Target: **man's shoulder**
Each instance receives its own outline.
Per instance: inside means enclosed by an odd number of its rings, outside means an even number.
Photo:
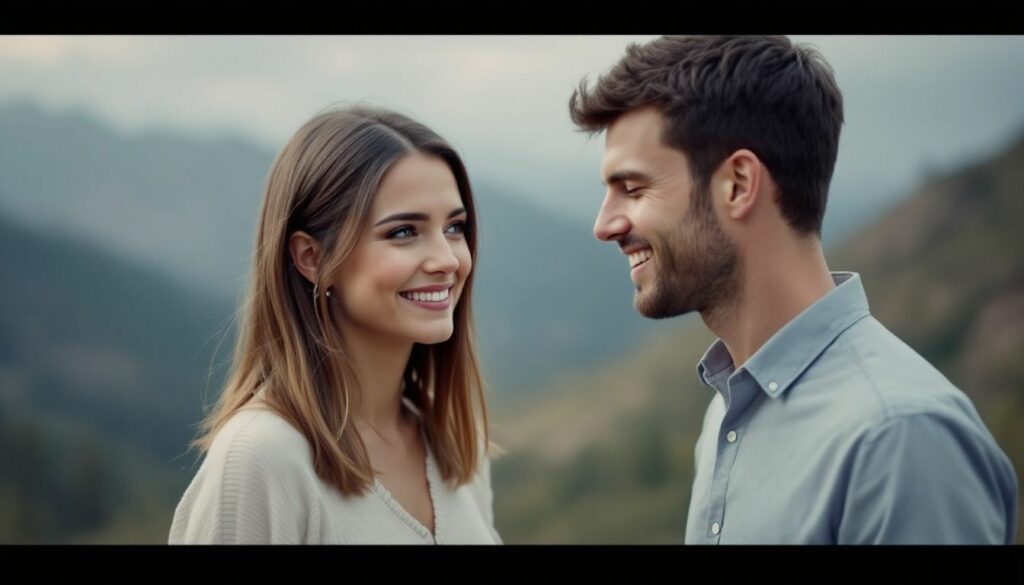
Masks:
[[[965,393],[958,388],[939,370],[905,342],[874,318],[869,316],[857,323],[837,338],[808,373],[807,379],[819,384],[828,384],[831,392],[852,421],[862,424],[880,424],[894,418],[923,416],[947,419],[956,424],[976,425],[979,421],[975,408]]]
[[[833,362],[841,362],[858,375],[849,380],[871,386],[886,398],[897,400],[928,401],[950,391],[959,392],[955,385],[932,364],[913,348],[873,317],[869,316],[860,321],[839,337],[829,350]]]

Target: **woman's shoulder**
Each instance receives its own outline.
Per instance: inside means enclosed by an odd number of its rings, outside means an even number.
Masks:
[[[217,433],[204,461],[176,507],[169,537],[169,543],[235,543],[302,542],[307,535],[307,521],[315,511],[315,499],[318,493],[309,447],[303,436],[284,419],[269,409],[244,407],[232,415]]]
[[[267,496],[272,492],[312,489],[316,477],[308,442],[290,423],[269,409],[244,407],[233,414],[218,431],[188,491],[205,492],[210,497],[222,499],[255,498]]]
[[[217,433],[210,447],[207,459],[233,467],[257,465],[267,471],[304,464],[312,464],[311,452],[308,441],[290,422],[268,407],[260,405],[247,405],[234,413]]]

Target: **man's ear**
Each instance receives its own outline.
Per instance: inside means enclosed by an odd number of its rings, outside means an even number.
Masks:
[[[725,196],[725,213],[732,219],[741,220],[749,215],[758,201],[761,185],[764,178],[763,173],[764,168],[759,159],[751,150],[741,149],[736,151],[725,160],[720,167],[721,180],[725,182],[726,191]]]
[[[289,251],[296,269],[311,283],[317,283],[318,271],[321,258],[321,245],[317,240],[305,232],[296,230],[289,238]]]

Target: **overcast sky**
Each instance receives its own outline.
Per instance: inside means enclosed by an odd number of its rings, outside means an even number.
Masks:
[[[86,108],[127,133],[157,130],[196,136],[237,135],[277,151],[300,124],[330,103],[362,99],[407,113],[433,127],[462,151],[472,176],[500,180],[518,194],[558,212],[590,222],[603,194],[597,173],[604,138],[589,141],[574,129],[567,116],[567,98],[582,76],[596,77],[620,58],[627,43],[654,37],[569,36],[361,37],[218,36],[50,37],[0,36],[0,103],[24,97],[55,109]],[[876,200],[911,188],[929,166],[935,168],[988,153],[1024,130],[1024,37],[846,37],[793,37],[816,46],[833,66],[845,100],[846,116],[832,196]]]

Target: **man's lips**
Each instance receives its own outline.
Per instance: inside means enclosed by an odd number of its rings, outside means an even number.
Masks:
[[[627,255],[631,268],[635,268],[648,261],[653,255],[653,250],[648,247],[644,248],[638,248],[632,251],[624,251]]]

